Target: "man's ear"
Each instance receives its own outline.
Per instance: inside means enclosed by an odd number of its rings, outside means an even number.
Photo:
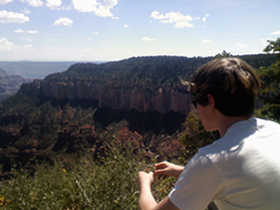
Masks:
[[[215,101],[214,97],[210,94],[207,95],[208,101],[210,103],[208,103],[211,107],[213,110],[215,107]]]

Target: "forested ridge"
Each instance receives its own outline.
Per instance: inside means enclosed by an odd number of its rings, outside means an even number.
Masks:
[[[208,61],[212,58],[196,58],[190,59],[185,57],[165,56],[156,56],[154,57],[145,57],[131,58],[120,61],[99,64],[89,63],[78,63],[71,66],[66,72],[49,75],[46,80],[70,81],[81,80],[96,83],[111,84],[123,86],[152,86],[156,87],[168,84],[171,85],[178,83],[178,76],[190,77],[195,69],[199,66]]]
[[[73,82],[80,80],[86,82],[111,84],[123,86],[152,86],[157,87],[166,85],[175,86],[180,82],[178,78],[179,77],[186,79],[190,79],[194,71],[200,66],[213,59],[213,57],[195,57],[191,58],[174,56],[152,56],[150,57],[135,57],[119,61],[98,64],[90,63],[78,63],[70,66],[70,68],[65,72],[53,74],[45,78],[47,80]],[[249,55],[237,56],[251,64],[256,69],[269,66],[277,60],[277,56],[274,54],[260,54],[258,55]]]

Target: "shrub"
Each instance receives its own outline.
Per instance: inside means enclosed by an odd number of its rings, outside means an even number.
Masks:
[[[133,154],[128,145],[125,149],[120,149],[112,146],[105,157],[101,157],[100,162],[95,162],[91,156],[79,160],[75,166],[69,170],[64,169],[58,161],[54,166],[46,165],[37,165],[35,174],[31,174],[26,169],[17,170],[13,170],[14,174],[11,179],[2,182],[0,192],[0,206],[6,209],[27,209],[31,210],[58,209],[94,209],[98,210],[115,209],[138,209],[137,175],[138,171],[147,169],[152,170],[153,166],[156,161],[154,157],[149,161],[144,159],[141,151],[137,154]],[[160,200],[166,196],[174,184],[174,179],[170,178],[162,181],[155,180],[153,188],[153,192],[156,199]]]

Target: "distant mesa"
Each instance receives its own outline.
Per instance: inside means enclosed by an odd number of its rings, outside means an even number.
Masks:
[[[27,79],[22,77],[18,75],[11,75],[7,74],[5,70],[1,68],[0,69],[0,101],[1,101],[17,93],[20,88],[21,84],[26,83],[28,83],[32,81],[31,79]]]

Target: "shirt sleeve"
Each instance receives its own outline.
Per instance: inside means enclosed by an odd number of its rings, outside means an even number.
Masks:
[[[216,199],[220,199],[224,196],[225,192],[225,188],[222,176],[220,175],[219,171],[216,167],[202,152],[198,151],[198,152],[188,163],[185,167],[183,171],[175,184],[174,188],[172,190],[169,194],[169,198],[173,204],[177,206],[179,209],[196,210],[204,210],[208,205],[208,204]]]

